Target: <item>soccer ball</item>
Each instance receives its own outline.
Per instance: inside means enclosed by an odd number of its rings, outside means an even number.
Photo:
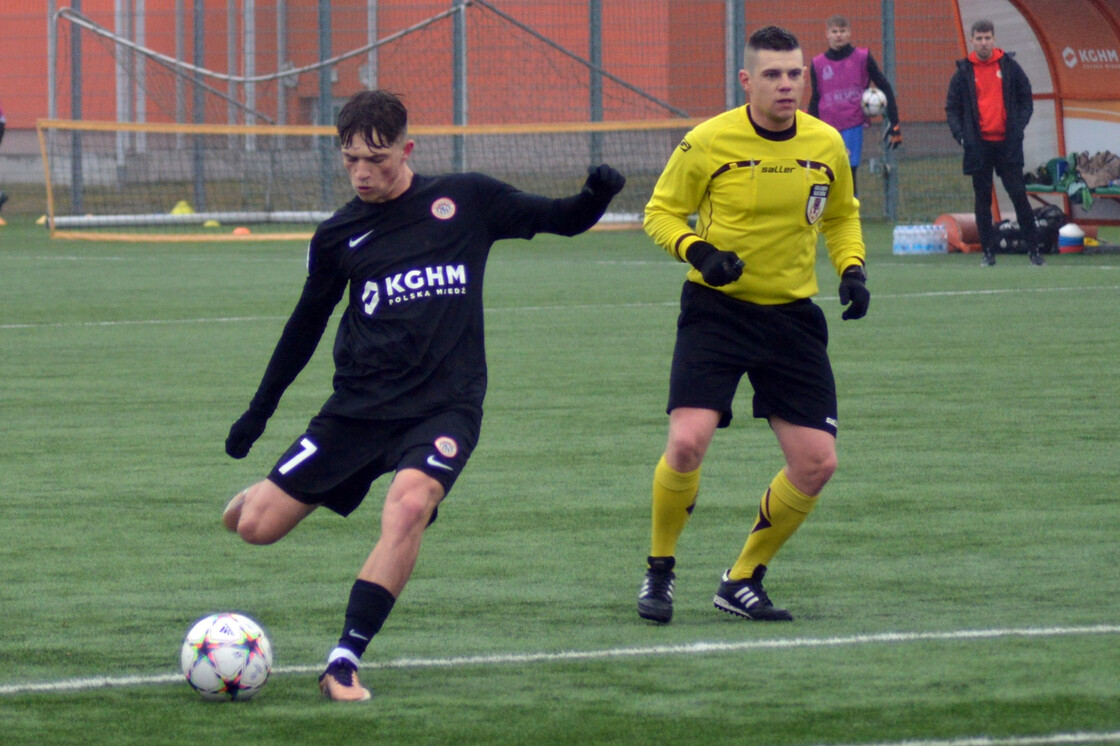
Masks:
[[[862,94],[860,103],[863,113],[869,117],[876,117],[880,116],[885,112],[887,105],[887,100],[885,94],[880,90],[873,87],[869,87]]]
[[[270,642],[260,626],[250,618],[236,613],[215,613],[198,620],[188,632],[181,648],[181,666],[187,681],[204,699],[214,701],[247,700],[254,696],[266,683],[272,667],[272,651]]]

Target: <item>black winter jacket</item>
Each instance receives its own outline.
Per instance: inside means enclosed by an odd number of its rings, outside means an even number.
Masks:
[[[957,61],[957,68],[950,81],[945,108],[948,123],[954,139],[964,147],[963,171],[967,176],[977,172],[981,169],[979,146],[981,140],[978,105],[973,64],[966,58]],[[1022,146],[1024,131],[1033,113],[1033,102],[1030,82],[1020,65],[1013,58],[1013,53],[1004,52],[998,63],[1002,80],[1003,99],[1007,117],[1005,142],[1007,155],[1012,160],[1007,164],[1021,169],[1025,165]]]

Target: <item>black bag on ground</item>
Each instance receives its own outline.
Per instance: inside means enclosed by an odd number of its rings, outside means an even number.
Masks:
[[[1049,204],[1034,209],[1034,215],[1037,228],[1040,252],[1046,254],[1058,252],[1059,231],[1068,221],[1064,211],[1056,205]]]
[[[1009,220],[1003,220],[995,225],[996,236],[995,243],[995,252],[1005,254],[1027,254],[1028,247],[1023,239],[1021,229],[1016,222]]]

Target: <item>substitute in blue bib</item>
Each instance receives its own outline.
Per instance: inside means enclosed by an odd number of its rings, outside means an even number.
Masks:
[[[859,210],[843,140],[835,129],[799,110],[807,74],[798,40],[787,30],[772,26],[755,31],[747,45],[739,78],[749,104],[709,119],[688,133],[671,155],[645,209],[645,231],[673,257],[692,265],[683,286],[670,379],[668,444],[653,477],[651,547],[637,603],[640,617],[663,624],[672,620],[677,542],[696,504],[702,462],[717,429],[731,424],[733,399],[744,373],[754,390],[753,415],[768,421],[786,462],[765,490],[741,554],[719,580],[713,602],[718,609],[752,621],[789,621],[793,615],[773,605],[761,583],[771,561],[808,515],[836,467],[837,400],[827,349],[828,328],[822,310],[810,299],[817,294],[817,235],[823,232],[830,261],[840,279],[839,294],[844,319],[862,319],[869,305]],[[697,214],[695,229],[688,221]]]

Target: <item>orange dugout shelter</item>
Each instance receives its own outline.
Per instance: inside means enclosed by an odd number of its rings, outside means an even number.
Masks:
[[[1120,151],[1120,4],[1113,0],[957,0],[956,5],[961,32],[962,55],[967,54],[969,29],[974,21],[984,18],[994,21],[997,47],[1012,51],[1031,81],[1035,104],[1034,116],[1028,128],[1024,148],[1027,171],[1056,158],[1083,152]],[[1120,223],[1120,199],[1097,199],[1088,213],[1060,193],[1047,195],[1047,199],[1061,204],[1074,221]],[[1010,203],[1000,191],[1000,206],[1002,212],[1011,212]]]

